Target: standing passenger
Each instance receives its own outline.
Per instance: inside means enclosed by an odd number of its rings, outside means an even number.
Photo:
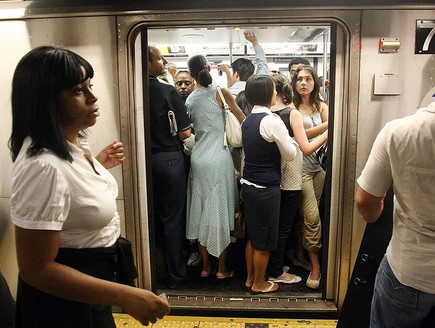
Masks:
[[[168,287],[172,289],[179,287],[184,281],[186,277],[186,264],[183,257],[183,249],[185,238],[185,221],[186,181],[185,162],[181,141],[189,137],[191,133],[189,118],[184,104],[174,86],[158,82],[157,77],[163,73],[167,62],[160,50],[149,45],[148,53],[149,91],[150,115],[152,176],[154,203],[154,220],[156,225],[155,240],[163,243],[168,274]],[[174,113],[179,132],[175,135],[171,134],[168,113],[171,109]]]
[[[301,213],[303,217],[303,247],[307,250],[311,266],[311,270],[306,282],[306,286],[312,289],[319,289],[321,276],[320,271],[319,253],[321,247],[322,227],[319,211],[319,203],[323,189],[325,173],[317,159],[316,154],[312,154],[303,158],[303,179],[301,203]],[[319,93],[320,84],[315,70],[310,66],[299,66],[296,74],[292,82],[294,97],[293,101],[295,106],[302,115],[305,131],[310,141],[317,137],[327,129],[328,125],[328,106],[320,100]],[[295,254],[295,259],[300,263],[304,263],[303,254],[297,247]]]
[[[278,291],[278,285],[264,279],[269,259],[270,251],[276,249],[277,245],[279,212],[280,204],[281,158],[288,160],[295,158],[297,151],[294,141],[290,137],[285,125],[280,118],[272,114],[269,108],[276,103],[276,92],[272,78],[267,75],[255,75],[248,79],[245,92],[248,102],[254,106],[251,113],[242,124],[242,132],[245,157],[243,176],[241,180],[244,206],[247,228],[247,242],[245,250],[247,270],[247,278],[244,285],[253,295]]]
[[[226,73],[227,81],[227,85],[232,95],[235,97],[242,91],[245,90],[246,82],[249,77],[253,75],[255,71],[255,67],[251,60],[244,58],[237,58],[231,65],[233,73],[231,74],[229,67],[225,64],[219,65],[219,69]],[[269,69],[265,53],[263,49],[259,44],[257,38],[254,33],[246,32],[245,31],[244,35],[246,39],[252,43],[255,53],[255,58],[257,67],[256,74],[261,75],[266,75],[269,73]]]
[[[230,241],[230,232],[233,228],[235,207],[238,194],[234,168],[229,147],[223,145],[223,141],[225,125],[223,104],[216,87],[212,85],[212,78],[209,71],[210,67],[205,57],[201,55],[196,55],[188,60],[188,68],[196,82],[196,88],[189,97],[186,102],[189,114],[195,130],[195,142],[191,156],[191,168],[189,176],[187,206],[187,239],[198,239],[199,252],[202,258],[203,266],[201,277],[208,277],[213,271],[209,259],[209,254],[219,258],[219,265],[216,275],[218,279],[232,277],[233,272],[227,268],[226,260]],[[227,89],[221,89],[226,101],[240,122],[244,119],[244,115]]]
[[[298,67],[301,65],[304,66],[310,66],[310,62],[306,59],[301,57],[293,57],[288,66],[290,77],[290,81],[292,81],[294,76],[296,75]]]
[[[175,86],[182,100],[185,102],[188,96],[193,92],[194,88],[194,80],[191,75],[188,71],[181,70],[176,73],[174,78]]]
[[[14,163],[12,172],[11,219],[14,224],[19,275],[16,308],[16,327],[42,328],[115,327],[111,306],[118,306],[145,325],[152,323],[169,311],[168,305],[157,296],[149,291],[113,282],[116,264],[125,252],[119,252],[120,219],[116,206],[118,188],[115,179],[106,169],[120,164],[124,160],[122,143],[116,141],[104,149],[97,157],[93,157],[81,131],[94,125],[100,114],[96,96],[92,88],[93,68],[85,59],[67,49],[45,46],[32,50],[20,60],[14,73],[12,89],[12,132],[9,145]],[[130,263],[130,269],[134,271],[134,263]],[[117,272],[117,279],[121,278],[121,273]]]
[[[383,210],[385,194],[393,186],[394,192],[393,233],[384,257],[377,272],[371,309],[370,327],[422,327],[423,321],[427,327],[434,327],[433,317],[429,321],[428,314],[435,311],[435,259],[434,255],[435,239],[435,166],[435,103],[431,103],[428,107],[419,109],[416,114],[387,123],[377,136],[366,164],[358,180],[359,187],[356,194],[356,204],[362,219],[369,223],[375,223]]]
[[[194,91],[195,82],[189,71],[181,70],[176,73],[172,74],[174,75],[175,86],[182,100],[186,102],[187,97]],[[187,262],[187,266],[197,267],[201,264],[202,260],[198,252],[197,240],[189,240],[189,257]],[[191,150],[192,146],[190,145],[187,149],[187,154],[185,153],[186,177],[190,171],[190,155],[187,155]],[[194,135],[192,130],[191,136],[187,139],[184,140],[185,146],[187,141],[188,142],[194,143]]]
[[[294,137],[299,146],[296,158],[291,161],[281,160],[281,201],[277,249],[271,252],[268,267],[269,280],[274,282],[289,283],[293,283],[301,281],[300,277],[286,273],[283,269],[283,259],[287,242],[291,231],[293,228],[299,205],[302,186],[302,169],[303,155],[307,156],[311,154],[323,144],[327,139],[327,131],[322,134],[321,137],[315,139],[311,142],[308,141],[303,124],[302,116],[299,111],[289,107],[292,101],[292,90],[289,79],[281,74],[272,76],[277,94],[275,105],[271,107],[271,111],[281,117],[285,124],[291,137]]]
[[[246,99],[245,92],[246,91],[241,91],[235,98],[235,100],[238,106],[242,109],[243,113],[247,116],[251,113],[253,107],[251,104],[250,105]]]

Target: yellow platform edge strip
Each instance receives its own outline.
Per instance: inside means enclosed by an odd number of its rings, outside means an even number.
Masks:
[[[211,317],[189,316],[177,316],[167,315],[155,324],[147,327],[156,327],[161,326],[170,327],[171,321],[175,327],[182,323],[187,327],[186,324],[192,324],[192,327],[198,327],[200,323],[206,324],[215,323],[215,327],[219,327],[218,324],[268,324],[274,327],[314,327],[322,327],[329,328],[336,327],[337,323],[337,320],[307,319],[278,319],[268,318],[264,319],[260,318],[223,318]],[[120,314],[114,313],[113,316],[114,316],[117,327],[142,327],[140,323],[127,314]]]

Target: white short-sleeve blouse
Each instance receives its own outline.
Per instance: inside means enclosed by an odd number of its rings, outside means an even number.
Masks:
[[[19,154],[14,163],[12,174],[11,219],[16,226],[26,229],[61,231],[60,247],[73,248],[88,248],[112,246],[120,234],[120,219],[116,205],[116,198],[118,194],[118,187],[115,179],[96,159],[92,157],[96,173],[84,155],[84,151],[75,145],[69,143],[73,160],[72,162],[61,159],[48,150],[44,150],[39,154],[29,158],[26,153],[32,139],[26,138]]]

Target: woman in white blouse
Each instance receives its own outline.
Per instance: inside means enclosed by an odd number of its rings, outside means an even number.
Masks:
[[[16,327],[116,327],[110,310],[112,305],[118,306],[144,324],[153,323],[170,311],[167,303],[149,291],[114,282],[119,243],[120,221],[116,206],[118,189],[115,179],[106,169],[121,164],[123,157],[122,143],[115,142],[107,147],[96,157],[92,156],[82,131],[94,125],[100,112],[92,86],[93,68],[85,59],[67,49],[46,46],[33,49],[21,59],[14,73],[12,89],[12,132],[9,145],[14,163],[12,175],[11,218],[15,226],[18,265],[20,273],[16,307]]]

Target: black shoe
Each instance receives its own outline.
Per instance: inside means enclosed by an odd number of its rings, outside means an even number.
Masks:
[[[173,281],[168,282],[167,285],[168,288],[173,290],[175,289],[179,289],[185,287],[186,287],[186,283],[187,283],[186,279],[184,279],[182,280],[173,282]]]

